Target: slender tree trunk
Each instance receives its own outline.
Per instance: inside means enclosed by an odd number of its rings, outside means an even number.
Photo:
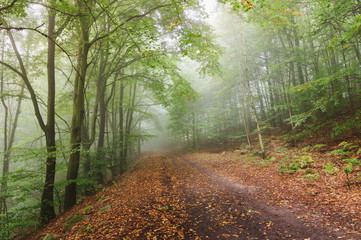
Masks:
[[[290,122],[292,129],[294,128],[293,117],[291,107],[289,96],[289,94],[287,92],[288,86],[286,86],[285,80],[284,80],[286,76],[286,70],[283,70],[282,68],[281,72],[282,72],[281,76],[281,80],[283,89],[285,96],[288,111],[289,119],[290,117]]]
[[[354,89],[352,87],[349,75],[347,74],[346,73],[345,79],[347,87],[347,90],[349,103],[352,109],[355,110],[354,97]],[[341,51],[343,59],[343,65],[345,70],[348,69],[346,55],[344,50]]]
[[[252,93],[250,85],[250,82],[248,70],[247,57],[246,44],[244,35],[243,26],[242,27],[242,31],[241,29],[243,48],[244,56],[245,74],[245,78],[249,94],[250,98],[250,102],[252,110],[253,117],[256,124],[257,131],[260,145],[261,150],[261,154],[264,159],[265,157],[265,151],[263,143],[261,131],[260,129],[256,111],[254,104]]]
[[[311,50],[313,53],[312,57],[313,61],[314,69],[314,79],[317,79],[318,78],[320,74],[319,59],[319,53],[317,53],[315,48],[313,40],[311,38],[310,42]]]
[[[106,107],[105,99],[106,87],[107,79],[104,79],[104,75],[103,74],[105,70],[106,65],[108,61],[108,55],[107,51],[104,58],[104,53],[102,49],[100,53],[101,55],[100,66],[98,79],[97,84],[97,90],[99,98],[99,108],[100,112],[99,117],[99,132],[97,148],[97,157],[96,161],[97,163],[95,167],[96,167],[97,171],[97,181],[99,184],[103,184],[103,178],[104,180],[103,171],[104,165],[101,161],[101,159],[104,159],[104,153],[105,155],[104,147],[105,137],[106,115]]]
[[[3,146],[4,153],[3,160],[2,179],[2,183],[0,187],[1,192],[0,197],[0,215],[5,214],[6,214],[7,210],[6,203],[7,187],[6,174],[7,174],[9,170],[8,149],[8,114],[9,110],[7,105],[3,96],[4,90],[4,67],[3,64],[1,68],[0,85],[0,93],[2,105],[4,109],[4,126],[3,133],[4,131]],[[4,57],[5,47],[2,47],[1,61],[4,61]],[[2,41],[2,45],[4,46],[5,42],[5,35],[4,33]]]
[[[290,67],[291,79],[291,83],[292,81],[293,86],[297,86],[298,85],[296,81],[295,68],[295,62],[293,61],[291,61],[289,65]],[[288,42],[288,44],[291,50],[290,55],[291,53],[291,56],[295,55],[295,52],[292,39],[290,34],[286,32],[285,34],[287,38]],[[278,33],[278,38],[279,38],[283,48],[285,55],[287,52],[286,46],[280,33]]]
[[[252,149],[252,147],[250,139],[249,123],[248,120],[248,109],[246,106],[246,93],[244,88],[242,85],[245,85],[243,84],[243,79],[241,76],[240,80],[242,81],[240,84],[241,84],[241,101],[242,114],[244,123],[244,127],[247,141],[248,143],[249,149]],[[240,66],[240,70],[242,67],[243,66]]]
[[[124,158],[125,143],[124,142],[124,110],[123,106],[124,100],[124,89],[125,87],[123,82],[122,80],[120,85],[119,102],[119,150],[120,169],[120,173],[122,173],[125,171],[126,167],[126,161]]]
[[[266,118],[265,109],[264,111],[263,95],[261,91],[261,87],[262,87],[260,83],[259,83],[256,89],[260,105],[260,109],[261,115],[260,113],[261,117],[261,120],[265,120]]]
[[[131,131],[132,124],[133,118],[133,114],[134,112],[136,95],[137,83],[134,83],[133,90],[132,92],[132,86],[128,87],[130,88],[130,100],[129,107],[127,111],[126,121],[125,132],[125,148],[123,158],[124,156],[124,161],[127,161],[127,159],[129,148],[129,139]]]
[[[359,44],[354,44],[353,47],[355,54],[356,57],[361,68],[361,56],[360,51],[358,45]]]
[[[269,95],[270,100],[269,98],[271,108],[269,111],[269,117],[271,120],[270,122],[272,127],[276,127],[276,121],[275,116],[276,114],[274,109],[275,105],[274,94],[275,94],[273,88],[271,80],[271,78],[268,78],[267,82]],[[265,54],[266,71],[267,75],[270,75],[269,67],[269,62],[267,54]]]
[[[116,100],[115,96],[112,97],[112,101],[111,108],[112,106],[111,117],[112,145],[112,156],[113,164],[112,162],[113,168],[113,172],[116,176],[118,174],[119,164],[119,163],[117,160],[117,139],[118,135],[117,130],[117,119],[118,111],[117,113],[118,107],[115,100]],[[114,84],[112,90],[114,93],[115,94],[116,93],[117,85],[118,73],[116,73],[114,77]]]
[[[196,147],[196,139],[195,124],[195,115],[193,111],[192,114],[192,141],[193,149],[197,148]]]

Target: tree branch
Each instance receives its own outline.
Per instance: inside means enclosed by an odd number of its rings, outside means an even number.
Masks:
[[[124,22],[120,24],[111,31],[106,34],[105,34],[94,39],[89,43],[89,47],[90,46],[96,42],[109,36],[115,32],[124,25],[128,22],[132,20],[137,18],[141,18],[144,17],[158,9],[170,6],[173,4],[164,4],[166,5],[161,5],[153,8],[142,14],[135,15],[130,17],[124,21]]]
[[[1,12],[10,8],[13,7],[16,2],[20,0],[14,0],[7,6],[5,6],[0,8],[0,12]]]
[[[4,65],[5,66],[17,74],[23,79],[24,79],[24,75],[19,71],[10,65],[0,60],[0,64]]]
[[[75,66],[74,67],[73,61],[72,61],[70,56],[64,48],[63,48],[46,34],[38,30],[38,29],[44,25],[44,24],[41,25],[35,28],[19,27],[4,26],[0,25],[0,29],[8,30],[10,33],[10,30],[22,31],[23,30],[29,30],[34,31],[47,38],[54,42],[55,45],[64,52],[67,57],[69,60],[72,67],[76,72],[77,70]],[[59,30],[61,31],[64,29],[62,29],[60,30],[59,28],[58,33],[60,33]]]
[[[28,78],[22,59],[18,50],[16,46],[15,41],[12,34],[10,30],[8,30],[8,34],[13,48],[19,63],[21,71],[22,78],[30,94],[34,109],[36,117],[42,130],[45,132],[47,127],[46,126],[41,115],[39,107],[37,100],[37,97],[33,88]]]
[[[60,10],[55,7],[49,6],[45,4],[38,2],[26,1],[29,3],[37,5],[40,5],[46,8],[54,10],[57,12],[61,13],[70,17],[82,16],[80,15],[82,14],[73,14],[65,12]]]

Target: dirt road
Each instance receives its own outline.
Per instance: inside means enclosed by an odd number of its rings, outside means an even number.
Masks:
[[[287,209],[270,207],[263,201],[253,196],[254,187],[250,186],[244,186],[233,182],[225,177],[215,173],[199,165],[191,160],[180,156],[172,155],[162,155],[163,184],[169,189],[182,192],[181,197],[186,204],[187,220],[185,223],[185,229],[193,229],[197,236],[202,239],[313,239],[337,239],[338,236],[330,234],[327,230],[302,221],[293,213]],[[187,230],[186,238],[190,239],[194,238]]]
[[[191,160],[180,155],[166,154],[149,154],[135,166],[113,184],[92,197],[86,199],[71,210],[57,219],[37,234],[27,239],[42,239],[49,233],[62,240],[69,239],[200,239],[257,239],[261,240],[272,239],[296,239],[307,240],[350,238],[343,238],[340,233],[302,220],[294,213],[282,206],[278,208],[267,205],[264,201],[257,197],[262,190],[252,186],[246,186],[233,182],[229,179],[201,165],[195,160]],[[86,219],[75,225],[70,231],[64,232],[63,227],[68,216],[77,214],[86,215]]]

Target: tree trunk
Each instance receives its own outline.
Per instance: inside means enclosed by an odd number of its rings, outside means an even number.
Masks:
[[[192,143],[193,147],[192,145],[193,150],[196,149],[196,138],[195,123],[195,115],[193,111],[192,113]]]
[[[40,127],[44,133],[46,138],[46,145],[48,153],[46,163],[46,177],[42,196],[41,207],[41,220],[43,223],[55,217],[55,213],[53,199],[53,194],[55,171],[56,157],[55,153],[56,149],[55,142],[55,113],[54,109],[55,97],[55,66],[54,62],[55,52],[55,46],[54,41],[56,37],[54,33],[55,23],[55,11],[49,9],[49,22],[48,59],[48,95],[47,118],[47,126],[44,122],[40,110],[36,94],[30,82],[21,56],[17,48],[11,31],[8,31],[9,37],[20,66],[21,72],[14,71],[21,76],[27,89],[28,89],[33,105],[36,117]]]
[[[274,94],[275,94],[273,88],[271,80],[271,78],[268,78],[267,82],[269,95],[270,100],[270,104],[271,108],[269,111],[269,118],[271,119],[270,122],[272,127],[276,127],[276,121],[275,117],[276,113],[274,109],[275,105]],[[270,75],[268,58],[267,54],[264,54],[266,66],[266,74],[269,75]]]
[[[133,119],[133,115],[135,106],[136,93],[137,83],[134,83],[133,90],[133,92],[131,86],[129,87],[130,93],[129,98],[129,107],[127,110],[126,118],[125,135],[125,141],[124,148],[123,157],[125,162],[127,161],[127,157],[129,148],[129,140],[131,129]]]
[[[296,52],[296,56],[297,60],[296,61],[297,67],[298,79],[299,77],[299,82],[301,85],[305,83],[304,76],[302,68],[302,64],[300,52],[300,40],[296,27],[293,27],[293,32],[295,40]],[[295,25],[296,24],[293,16],[291,14],[291,23]]]
[[[103,174],[103,170],[104,166],[101,162],[102,159],[104,159],[104,153],[105,155],[104,148],[105,136],[106,114],[106,109],[105,96],[107,79],[104,79],[104,77],[103,73],[105,69],[106,65],[108,61],[108,53],[105,53],[105,59],[104,56],[103,50],[100,50],[101,57],[100,64],[99,74],[97,82],[97,90],[99,98],[99,108],[100,112],[99,117],[100,117],[99,122],[99,132],[97,148],[97,156],[96,163],[95,167],[97,172],[96,177],[97,175],[97,181],[99,184],[103,184],[103,178],[104,180]]]
[[[123,82],[122,80],[120,85],[119,102],[119,144],[120,152],[119,150],[120,169],[119,169],[121,174],[122,173],[125,171],[126,167],[126,161],[124,158],[124,151],[125,147],[124,140],[124,110],[123,106],[124,100],[124,89],[125,87]]]
[[[257,131],[260,145],[261,150],[261,154],[262,158],[265,158],[265,152],[262,137],[261,131],[260,129],[256,111],[254,104],[252,93],[250,85],[250,81],[249,77],[247,61],[247,55],[245,39],[244,35],[243,26],[241,30],[243,47],[244,56],[245,74],[245,78],[249,94],[253,117],[256,124]]]
[[[91,21],[87,14],[94,2],[88,0],[87,4],[80,0],[76,2],[78,8],[83,15],[80,18],[80,22],[81,30],[79,44],[78,55],[77,72],[74,84],[74,91],[73,110],[71,128],[71,134],[70,138],[71,150],[67,174],[67,178],[68,183],[65,189],[65,195],[64,206],[65,210],[68,210],[76,204],[77,192],[77,186],[76,181],[78,174],[80,158],[81,133],[84,111],[84,91],[86,72],[88,63],[87,62],[88,54],[90,46],[89,45],[89,34]]]
[[[0,187],[1,192],[0,199],[0,215],[5,214],[6,214],[7,210],[6,203],[6,198],[7,186],[6,175],[8,172],[9,167],[8,154],[8,111],[9,113],[8,107],[3,96],[4,90],[4,68],[3,64],[1,68],[0,85],[0,92],[1,100],[4,110],[4,130],[3,128],[4,134],[3,147],[4,153],[3,160],[2,179],[2,183]],[[1,61],[4,61],[4,55],[5,49],[3,46],[1,57]],[[4,46],[5,42],[5,35],[4,33],[2,41],[2,45]]]
[[[249,149],[252,149],[252,145],[251,145],[249,128],[248,115],[248,108],[246,104],[246,93],[244,90],[244,81],[242,77],[242,73],[241,71],[240,75],[240,79],[241,83],[240,82],[241,92],[241,98],[243,99],[240,99],[241,103],[242,113],[244,123],[244,127],[247,141],[248,143]],[[242,70],[241,61],[240,64],[240,70],[243,71]]]
[[[260,105],[261,120],[265,120],[266,118],[265,109],[264,111],[263,95],[261,91],[261,86],[262,88],[260,81],[258,85],[256,88],[257,93]]]
[[[56,36],[54,35],[55,23],[55,15],[56,13],[54,9],[49,9],[48,16],[49,25],[48,28],[48,62],[47,66],[48,78],[48,92],[47,115],[47,121],[45,134],[46,140],[47,151],[46,170],[45,182],[42,195],[40,216],[43,223],[54,218],[55,218],[54,202],[53,198],[54,184],[55,178],[56,158],[55,125],[55,43],[54,43]]]

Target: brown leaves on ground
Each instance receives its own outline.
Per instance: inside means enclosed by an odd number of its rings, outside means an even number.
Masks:
[[[31,239],[42,239],[47,233],[51,233],[56,237],[61,239],[160,239],[182,238],[184,231],[181,226],[185,218],[184,203],[179,200],[179,192],[173,191],[168,182],[173,181],[171,171],[166,175],[162,174],[165,170],[162,161],[158,161],[162,156],[153,156],[138,164],[133,170],[128,172],[114,183],[116,184],[106,188],[94,196],[86,199],[80,204],[74,207],[72,210],[61,216]],[[77,213],[88,215],[87,219],[77,224],[68,232],[63,231],[65,223],[67,217]],[[104,211],[98,211],[107,205],[111,208]]]
[[[249,186],[261,187],[255,191],[259,198],[263,199],[273,206],[281,206],[289,208],[297,214],[299,218],[314,222],[321,222],[325,227],[332,228],[334,232],[343,231],[344,234],[337,238],[352,239],[361,239],[361,193],[360,180],[357,173],[351,176],[352,184],[348,188],[346,174],[343,170],[346,164],[338,157],[329,153],[340,147],[335,146],[331,147],[325,146],[320,149],[301,149],[284,147],[280,141],[273,140],[270,145],[270,150],[268,159],[264,160],[251,154],[245,155],[241,155],[239,151],[231,152],[226,152],[222,154],[197,153],[188,156],[203,166],[221,174],[231,177],[234,181]],[[282,162],[287,163],[291,163],[297,158],[301,158],[308,155],[312,160],[305,168],[299,169],[293,173],[288,173],[282,172]],[[327,166],[332,166],[332,171],[327,171]]]
[[[360,239],[360,192],[358,186],[352,186],[350,191],[345,185],[345,180],[340,172],[331,175],[324,172],[319,166],[320,156],[312,155],[314,162],[307,163],[318,177],[313,179],[304,177],[305,171],[298,171],[291,174],[279,171],[279,159],[295,154],[291,148],[286,151],[279,143],[273,141],[271,153],[277,160],[265,160],[249,155],[242,155],[238,152],[224,152],[220,154],[198,153],[181,156],[158,154],[148,155],[131,170],[115,181],[113,185],[104,189],[94,196],[88,198],[65,214],[59,217],[35,235],[26,239],[41,239],[49,233],[60,239],[264,239]],[[76,213],[88,216],[83,222],[78,223],[67,232],[63,230],[67,217],[75,215]]]

